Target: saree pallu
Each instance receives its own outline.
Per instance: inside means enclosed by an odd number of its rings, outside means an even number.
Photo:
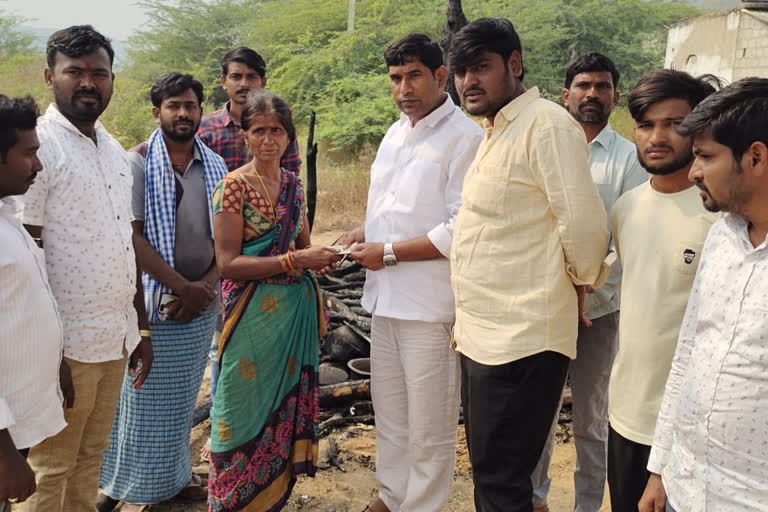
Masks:
[[[209,484],[209,511],[278,511],[285,505],[299,473],[314,476],[317,468],[318,450],[317,421],[319,412],[318,397],[319,331],[325,327],[316,282],[309,272],[293,272],[258,281],[241,282],[229,280],[223,283],[225,315],[219,351],[220,372],[212,418],[211,445],[211,464]],[[302,201],[294,199],[296,178],[290,178],[281,196],[281,204],[287,208],[272,229],[255,239],[243,244],[242,255],[267,256],[285,252],[300,230]]]

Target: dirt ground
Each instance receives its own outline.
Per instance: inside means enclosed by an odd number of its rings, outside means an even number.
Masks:
[[[376,494],[377,486],[375,475],[376,436],[375,427],[361,424],[335,430],[320,440],[320,469],[315,478],[300,477],[285,510],[289,512],[360,512]],[[560,427],[550,469],[552,480],[549,502],[552,512],[563,512],[573,510],[573,472],[575,465],[575,451],[569,423]],[[443,512],[468,512],[473,510],[473,487],[463,427],[460,425],[457,446],[457,461],[452,494]],[[207,465],[199,456],[201,448],[210,434],[210,421],[207,420],[193,429],[190,449],[196,472],[207,473]],[[205,502],[190,502],[170,501],[151,507],[156,512],[206,511]],[[329,465],[327,454],[330,441],[336,442],[343,470]],[[341,231],[327,231],[313,235],[313,244],[330,244],[340,235]],[[209,377],[207,369],[200,396],[205,396],[209,388]],[[602,510],[610,511],[606,491],[606,497]]]

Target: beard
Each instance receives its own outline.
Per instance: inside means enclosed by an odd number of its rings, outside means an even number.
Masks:
[[[93,122],[97,120],[106,108],[109,102],[111,95],[105,99],[99,91],[95,90],[78,89],[73,92],[71,98],[66,98],[61,90],[56,85],[55,80],[53,86],[54,98],[59,110],[66,118],[83,122]],[[82,98],[90,98],[96,101],[92,104],[78,104],[77,100]]]
[[[728,212],[732,213],[743,214],[744,205],[749,202],[752,198],[754,190],[745,186],[744,179],[743,170],[739,162],[734,162],[726,199],[721,201],[714,198],[702,179],[696,179],[696,186],[707,195],[701,197],[705,209],[711,212]]]
[[[160,126],[162,132],[165,137],[176,142],[186,142],[192,139],[197,132],[200,123],[189,120],[178,120],[171,122],[162,121]]]
[[[651,174],[663,176],[671,174],[688,165],[693,161],[694,157],[691,146],[685,150],[685,153],[669,163],[664,163],[656,165],[646,162],[642,153],[638,147],[637,151],[638,160],[644,169]]]
[[[604,104],[598,100],[588,100],[581,103],[575,111],[569,108],[569,111],[578,122],[583,123],[603,124],[607,122],[611,112],[606,112],[606,108]],[[591,105],[599,107],[599,110],[589,110],[584,107]]]

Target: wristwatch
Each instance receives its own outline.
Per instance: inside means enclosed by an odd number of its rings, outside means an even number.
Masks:
[[[385,243],[384,247],[383,262],[384,266],[390,267],[397,266],[398,262],[393,249],[393,243]]]

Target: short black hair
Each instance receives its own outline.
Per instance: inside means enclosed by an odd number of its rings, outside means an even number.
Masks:
[[[415,59],[417,59],[434,73],[439,67],[444,65],[443,51],[438,43],[427,36],[419,33],[412,33],[401,38],[392,43],[386,50],[384,54],[385,62],[387,66],[398,66]]]
[[[260,115],[273,114],[278,118],[289,137],[289,143],[293,143],[296,138],[296,131],[293,123],[291,110],[288,104],[280,97],[277,94],[265,89],[250,91],[241,113],[241,124],[242,130],[247,131],[254,116]]]
[[[110,60],[110,65],[112,65],[114,60],[114,51],[109,39],[97,31],[90,25],[75,25],[58,31],[54,33],[49,37],[46,48],[47,64],[50,69],[54,68],[56,54],[61,53],[66,56],[72,58],[81,57],[91,53],[99,48],[105,48]]]
[[[448,54],[449,66],[454,73],[461,73],[478,59],[481,53],[488,52],[499,54],[502,58],[506,66],[510,55],[517,50],[522,55],[522,48],[520,39],[511,21],[504,18],[481,18],[465,26],[454,35]],[[524,77],[524,68],[519,77],[520,82]]]
[[[682,136],[693,136],[706,132],[711,133],[713,139],[720,144],[730,148],[735,159],[739,160],[752,143],[760,141],[768,147],[768,78],[748,77],[727,86],[703,100],[684,120],[676,129]]]
[[[564,88],[569,89],[575,76],[580,73],[593,72],[607,72],[611,73],[614,90],[618,88],[620,74],[613,61],[604,55],[597,52],[590,52],[578,56],[571,61],[566,71]]]
[[[195,79],[189,74],[182,74],[178,72],[171,72],[158,79],[153,85],[150,92],[150,97],[153,105],[159,108],[164,99],[178,95],[189,89],[193,90],[198,100],[198,104],[202,104],[204,97],[203,86],[201,82]]]
[[[19,141],[17,130],[35,130],[39,113],[39,109],[35,101],[30,95],[22,98],[13,98],[0,94],[0,158],[2,163],[6,163],[8,151]]]
[[[715,92],[715,88],[709,82],[715,77],[705,76],[696,78],[683,71],[667,69],[658,69],[646,73],[638,82],[628,96],[628,108],[635,122],[640,121],[647,110],[653,104],[669,99],[680,99],[687,100],[692,110],[706,97]]]
[[[221,76],[224,77],[228,74],[228,66],[230,62],[239,62],[244,64],[253,69],[263,78],[266,76],[266,64],[263,58],[255,51],[245,46],[241,46],[227,52],[221,59]]]

